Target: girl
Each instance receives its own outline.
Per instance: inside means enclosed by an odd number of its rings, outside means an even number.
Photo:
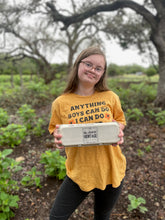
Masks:
[[[57,130],[60,124],[85,123],[91,123],[110,122],[115,121],[119,123],[120,129],[120,141],[116,145],[77,147],[65,147],[66,157],[67,155],[66,166],[67,175],[58,192],[50,214],[50,220],[67,220],[72,213],[92,190],[94,194],[94,220],[109,220],[110,214],[120,194],[126,169],[126,160],[120,149],[119,144],[122,144],[124,135],[123,131],[126,123],[123,111],[122,110],[119,98],[114,92],[110,91],[106,85],[106,70],[107,66],[105,56],[101,49],[97,47],[91,47],[82,51],[76,60],[73,66],[68,84],[63,94],[56,99],[55,100],[52,105],[52,113],[49,126],[49,132],[54,135],[56,147],[60,149],[63,148],[61,138],[61,134],[58,134]]]

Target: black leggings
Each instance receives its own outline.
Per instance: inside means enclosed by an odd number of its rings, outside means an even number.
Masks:
[[[67,220],[78,206],[86,197],[91,191],[89,192],[82,191],[77,184],[73,182],[70,178],[66,176],[58,192],[54,203],[50,213],[50,220]],[[95,198],[94,209],[94,220],[109,220],[110,214],[120,194],[122,188],[123,182],[122,182],[120,186],[117,188],[113,188],[112,185],[107,185],[106,189],[104,190],[96,189],[96,188],[92,190],[94,193]]]

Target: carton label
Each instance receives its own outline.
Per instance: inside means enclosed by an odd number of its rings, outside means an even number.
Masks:
[[[83,129],[82,127],[83,135],[83,144],[93,144],[98,143],[98,128],[96,127],[84,127]]]

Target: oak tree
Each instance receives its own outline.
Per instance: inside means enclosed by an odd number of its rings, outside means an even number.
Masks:
[[[111,3],[104,3],[104,1],[100,1],[101,3],[93,6],[92,4],[87,8],[85,8],[83,12],[77,13],[73,15],[66,15],[58,11],[55,6],[52,2],[47,2],[47,6],[50,10],[51,15],[53,18],[54,22],[62,22],[64,26],[63,25],[63,29],[67,29],[69,26],[78,22],[81,22],[93,16],[98,15],[98,17],[100,13],[111,12],[125,8],[128,8],[133,10],[145,20],[150,28],[150,40],[156,49],[158,54],[159,72],[159,80],[158,85],[157,96],[155,101],[155,105],[165,108],[165,27],[165,0],[144,0],[142,5],[132,0],[115,0],[113,1],[108,1]],[[146,6],[151,5],[153,9],[152,11]]]

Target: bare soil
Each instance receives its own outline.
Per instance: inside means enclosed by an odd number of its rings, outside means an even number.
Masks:
[[[123,153],[126,157],[127,161],[127,167],[124,185],[121,195],[114,209],[110,219],[115,220],[127,219],[130,220],[158,220],[165,219],[165,127],[160,127],[155,124],[150,122],[145,118],[139,122],[129,122],[125,130],[125,143],[121,146]],[[41,154],[52,147],[54,147],[52,142],[53,140],[47,130],[47,126],[46,124],[44,136],[40,137],[28,136],[24,142],[20,146],[15,147],[11,157],[15,158],[24,157],[24,160],[22,164],[23,170],[15,177],[18,181],[22,178],[25,172],[30,170],[34,166],[36,166],[38,170],[42,171],[41,181],[42,187],[41,189],[34,187],[20,187],[18,194],[20,199],[19,204],[19,208],[12,210],[15,212],[15,216],[12,220],[49,220],[49,213],[57,192],[62,182],[54,178],[47,177],[44,173],[44,165],[39,162]],[[91,220],[93,219],[93,194],[91,193],[75,211],[70,218],[70,220],[82,220],[86,219]],[[129,203],[128,194],[132,194],[138,197],[143,197],[146,201],[145,205],[149,210],[143,215],[138,209],[131,212],[126,211]],[[148,152],[147,149],[148,146],[152,147]],[[48,115],[48,110],[44,112]],[[60,153],[64,155],[64,151]]]

